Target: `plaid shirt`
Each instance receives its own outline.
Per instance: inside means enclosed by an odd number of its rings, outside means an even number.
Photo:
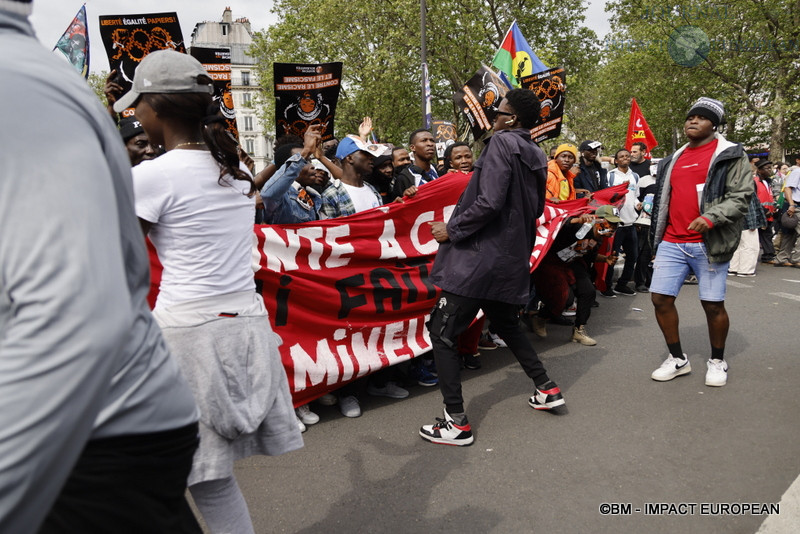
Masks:
[[[322,205],[319,212],[329,218],[333,218],[347,216],[355,214],[356,210],[351,198],[344,185],[339,179],[333,179],[322,193]],[[364,185],[369,187],[376,196],[380,204],[383,204],[382,198],[377,190],[370,184],[364,181]]]
[[[765,227],[767,226],[767,222],[764,209],[759,199],[756,190],[751,197],[745,219],[744,228],[746,230],[754,230]],[[754,181],[754,186],[756,185]]]

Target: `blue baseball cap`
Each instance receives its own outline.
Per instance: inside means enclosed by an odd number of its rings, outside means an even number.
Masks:
[[[339,144],[336,151],[336,157],[340,160],[342,160],[353,153],[360,150],[366,152],[375,157],[382,155],[387,149],[386,145],[373,143],[367,144],[357,136],[353,135],[347,135]]]

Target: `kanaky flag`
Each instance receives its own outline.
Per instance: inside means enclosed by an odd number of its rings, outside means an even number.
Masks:
[[[650,151],[659,144],[657,141],[642,113],[634,97],[631,103],[630,115],[625,146],[626,150],[630,150],[632,146],[635,142],[644,142],[647,147],[645,157],[650,159]]]
[[[491,64],[504,73],[513,87],[520,87],[520,79],[525,76],[541,72],[548,69],[534,53],[521,33],[516,21],[514,21],[505,36]]]
[[[75,16],[67,29],[58,41],[53,50],[59,50],[65,57],[81,75],[88,79],[89,71],[89,38],[87,26],[87,18],[85,5],[83,5]]]

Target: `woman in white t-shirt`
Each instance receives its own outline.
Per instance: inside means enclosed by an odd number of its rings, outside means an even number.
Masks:
[[[154,313],[171,350],[192,387],[201,412],[200,443],[188,482],[192,496],[212,532],[253,533],[248,509],[233,475],[233,461],[255,454],[279,454],[303,447],[277,346],[280,340],[271,330],[262,298],[255,293],[252,265],[254,194],[256,190],[250,173],[239,163],[236,141],[227,133],[224,121],[215,115],[205,116],[212,101],[212,84],[201,64],[188,55],[168,50],[150,53],[137,68],[132,89],[114,107],[121,110],[131,105],[152,143],[164,145],[167,154],[133,168],[136,213],[156,249],[164,270]]]

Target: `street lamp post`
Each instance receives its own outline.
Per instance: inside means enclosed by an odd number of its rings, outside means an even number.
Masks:
[[[429,128],[428,119],[428,107],[427,88],[429,85],[428,77],[426,39],[426,0],[421,0],[420,4],[421,6],[420,14],[421,18],[421,64],[422,68],[421,91],[422,103],[421,101],[422,115],[422,128]]]

